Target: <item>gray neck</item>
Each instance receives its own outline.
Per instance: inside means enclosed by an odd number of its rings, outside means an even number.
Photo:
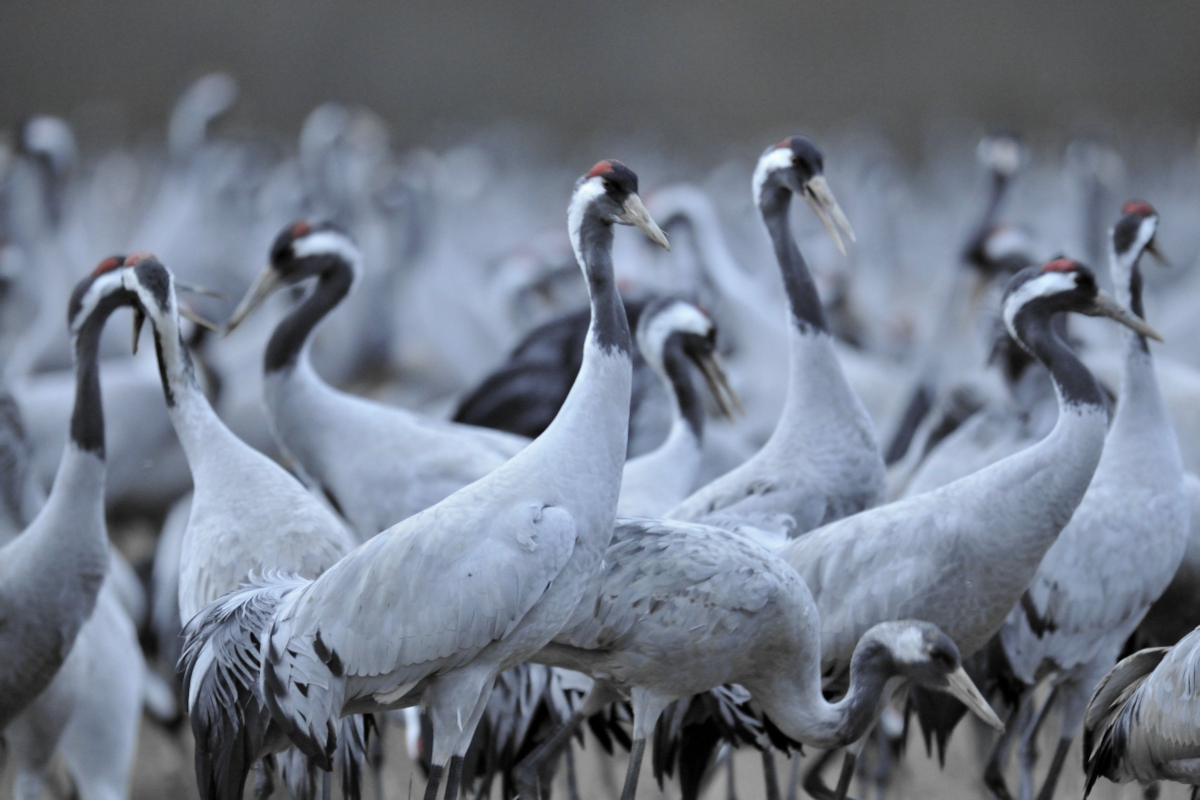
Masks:
[[[682,338],[679,334],[673,334],[665,341],[662,355],[663,375],[676,415],[684,421],[692,435],[699,442],[703,440],[704,422],[704,413],[703,404],[694,382],[689,359],[684,350]]]
[[[791,190],[781,186],[769,186],[763,189],[763,196],[760,202],[760,211],[772,241],[783,279],[793,323],[803,332],[829,332],[820,297],[807,265],[795,241],[790,229],[789,209],[792,197]]]
[[[1061,402],[1070,405],[1081,405],[1104,408],[1104,397],[1096,380],[1072,350],[1063,342],[1051,321],[1052,317],[1030,309],[1019,312],[1014,321],[1014,327],[1020,339],[1049,371]]]
[[[840,701],[829,703],[823,696],[818,664],[819,657],[812,659],[814,665],[796,678],[781,675],[776,679],[777,685],[771,691],[755,693],[755,697],[775,724],[789,737],[821,749],[844,746],[858,740],[867,732],[887,698],[885,692],[889,680],[896,675],[893,659],[885,646],[872,638],[869,631],[856,647],[851,661],[849,689]]]
[[[99,373],[98,356],[101,335],[108,317],[119,307],[127,304],[127,300],[118,294],[112,294],[102,298],[82,324],[74,337],[76,388],[70,431],[71,440],[80,451],[92,453],[103,462],[105,456],[105,430]]]
[[[345,298],[351,289],[354,278],[354,268],[342,258],[330,257],[326,268],[321,272],[315,287],[305,300],[294,309],[278,324],[269,341],[264,358],[264,372],[268,373],[294,367],[313,332],[327,314]]]
[[[592,315],[589,331],[589,341],[593,340],[601,349],[618,350],[631,358],[632,342],[627,315],[622,301],[616,289],[611,255],[613,236],[612,225],[592,216],[587,216],[580,226],[580,250],[584,263],[585,276],[588,283]]]

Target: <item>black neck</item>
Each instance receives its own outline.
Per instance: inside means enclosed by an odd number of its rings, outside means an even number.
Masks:
[[[820,297],[807,265],[791,233],[789,215],[792,192],[785,187],[775,187],[766,190],[766,196],[761,204],[761,212],[773,244],[782,275],[792,317],[801,332],[829,332]]]
[[[160,331],[155,326],[153,331],[155,344],[156,354],[165,401],[168,407],[173,407],[177,404],[176,388],[182,388],[173,385],[166,362]],[[189,349],[180,337],[178,348],[182,378],[186,385],[191,386],[200,391]]]
[[[1104,398],[1099,386],[1091,373],[1059,335],[1051,321],[1051,316],[1028,307],[1017,314],[1013,324],[1021,340],[1047,368],[1064,404],[1071,405],[1088,405],[1104,408]]]
[[[1140,269],[1141,253],[1135,259],[1131,267],[1130,280],[1130,310],[1140,318],[1145,319],[1143,296],[1143,277]],[[1137,335],[1137,342],[1142,351],[1148,353],[1149,349],[1148,342],[1144,336]]]
[[[75,360],[76,390],[70,430],[71,439],[80,450],[91,452],[101,459],[105,458],[105,435],[102,399],[99,375],[98,354],[101,335],[108,317],[119,307],[128,304],[128,299],[120,293],[115,293],[102,298],[81,325],[75,337]]]
[[[850,667],[850,680],[847,692],[838,705],[844,720],[842,743],[847,744],[860,738],[875,718],[887,682],[896,672],[892,655],[882,643],[869,640],[861,642],[852,655]]]
[[[331,258],[321,272],[315,287],[305,300],[296,307],[279,323],[269,341],[264,358],[264,371],[268,373],[294,367],[309,337],[326,315],[349,293],[354,278],[353,267],[342,258]]]
[[[599,346],[609,350],[616,349],[631,357],[632,345],[628,318],[615,284],[611,254],[613,237],[612,225],[589,215],[580,226],[580,246],[584,261],[592,310],[592,335]]]
[[[1009,179],[1004,175],[998,172],[993,172],[991,185],[987,203],[980,219],[967,241],[967,245],[964,249],[964,258],[981,266],[988,261],[985,251],[985,245],[987,238],[994,226],[1002,202],[1009,184]]]
[[[682,336],[678,334],[673,334],[665,341],[662,359],[664,368],[670,381],[681,415],[698,441],[703,439],[704,411],[700,397],[695,385],[689,359],[685,351]]]

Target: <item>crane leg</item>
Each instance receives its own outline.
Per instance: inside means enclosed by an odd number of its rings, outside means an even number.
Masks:
[[[580,800],[575,762],[572,745],[569,738],[564,753],[567,774],[568,794],[569,800]]]
[[[791,757],[791,765],[787,796],[786,800],[797,800],[800,775],[800,769],[801,753],[794,751]]]
[[[643,738],[634,741],[632,749],[621,800],[634,800],[647,740]]]
[[[766,792],[766,800],[782,800],[774,756],[773,751],[769,745],[761,751]]]
[[[836,748],[824,751],[806,773],[803,783],[804,789],[809,795],[817,800],[827,800],[833,795],[821,778],[821,773],[832,760],[838,751]]]
[[[1009,713],[1003,734],[998,738],[986,765],[984,773],[984,782],[991,793],[1000,800],[1013,800],[1003,774],[1009,748],[1017,731],[1023,728],[1032,708],[1032,697],[1029,691],[1022,695],[1017,704]]]
[[[727,800],[736,800],[736,783],[734,771],[734,758],[733,760],[734,749],[730,746],[725,754],[726,782],[726,794]]]
[[[537,800],[540,769],[543,763],[555,758],[564,746],[568,744],[574,732],[585,717],[584,709],[582,705],[561,725],[513,768],[513,779],[520,796],[529,800]]]
[[[1022,734],[1019,750],[1020,780],[1020,800],[1031,800],[1033,796],[1033,773],[1039,754],[1037,746],[1037,737],[1044,722],[1050,710],[1058,697],[1059,685],[1055,684],[1050,690],[1042,706]]]
[[[431,765],[426,788],[424,795],[424,800],[437,800],[438,789],[445,766],[435,764]]]
[[[451,758],[449,765],[449,770],[444,798],[444,800],[457,800],[457,795],[461,780],[464,760],[462,756],[456,755]]]
[[[1038,795],[1038,800],[1051,800],[1055,790],[1057,782],[1072,742],[1073,738],[1061,738],[1058,743],[1046,778]]]

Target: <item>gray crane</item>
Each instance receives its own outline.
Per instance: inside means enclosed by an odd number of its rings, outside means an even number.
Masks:
[[[859,513],[793,540],[779,551],[809,585],[822,618],[824,672],[834,684],[846,675],[855,643],[870,626],[887,619],[918,618],[937,624],[970,657],[998,630],[1033,578],[1041,560],[1071,517],[1087,489],[1103,449],[1108,420],[1103,395],[1093,376],[1052,329],[1052,316],[1067,311],[1109,317],[1146,336],[1157,338],[1153,330],[1098,289],[1090,269],[1068,259],[1057,259],[1039,267],[1029,267],[1012,278],[1003,301],[1003,320],[1010,334],[1049,369],[1059,401],[1059,417],[1053,432],[1039,443],[939,489]]]
[[[119,258],[108,258],[74,288],[67,312],[76,374],[76,394],[68,442],[47,501],[32,522],[15,540],[0,548],[0,651],[6,654],[0,672],[0,733],[48,686],[67,657],[83,623],[91,616],[110,561],[104,513],[105,465],[104,422],[98,364],[99,341],[106,320],[119,307],[133,304],[136,298],[122,284]]]
[[[962,670],[956,646],[936,626],[916,621],[886,622],[867,630],[853,652],[849,690],[838,703],[827,703],[822,693],[821,622],[812,596],[793,568],[749,537],[710,526],[668,520],[622,519],[618,523],[595,588],[596,603],[580,605],[568,626],[533,661],[589,674],[597,683],[565,727],[547,740],[524,768],[528,776],[538,761],[566,742],[572,729],[584,718],[620,696],[633,699],[633,751],[621,800],[633,800],[646,741],[669,703],[727,684],[743,685],[781,731],[794,740],[820,747],[835,747],[857,740],[873,724],[890,679],[901,678],[952,692],[998,730],[1003,726]]]
[[[776,539],[794,536],[879,503],[884,497],[884,468],[873,424],[841,370],[814,281],[791,232],[789,214],[793,195],[803,196],[844,253],[840,230],[853,240],[853,231],[824,178],[824,156],[808,138],[794,135],[767,149],[759,159],[753,178],[753,197],[773,244],[788,302],[789,383],[783,411],[776,429],[763,447],[746,462],[695,492],[667,514],[669,518],[735,528],[753,527]]]
[[[1024,689],[1018,718],[1026,723],[1018,732],[1021,737],[1021,797],[1032,797],[1035,735],[1048,711],[1057,705],[1062,713],[1061,731],[1051,765],[1037,798],[1050,800],[1070,746],[1081,729],[1085,707],[1095,685],[1115,663],[1125,643],[1177,571],[1187,543],[1189,515],[1180,450],[1156,378],[1147,340],[1134,330],[1125,333],[1125,368],[1116,410],[1098,467],[1085,495],[1069,523],[1045,555],[1035,577],[999,633],[1007,664]],[[1144,252],[1153,252],[1159,216],[1147,203],[1133,202],[1123,206],[1122,216],[1110,232],[1110,264],[1118,301],[1143,317],[1141,261]],[[1009,795],[1001,773],[1006,741],[1001,741],[987,772],[989,785],[1000,798]],[[1052,690],[1036,714],[1032,713],[1033,687],[1048,676]]]
[[[283,468],[236,437],[217,416],[197,382],[192,360],[180,334],[180,310],[171,273],[150,254],[128,255],[121,273],[126,286],[139,300],[134,314],[135,335],[147,318],[151,323],[167,407],[192,471],[194,490],[180,555],[179,608],[181,622],[187,624],[202,608],[241,586],[254,575],[279,570],[313,579],[354,547],[354,540],[339,519]],[[286,745],[282,736],[266,727],[267,713],[251,692],[240,695],[210,655],[185,675],[189,711],[197,744],[197,780],[203,797],[239,798],[253,761]],[[237,741],[225,740],[229,714],[259,722],[240,727]],[[362,722],[348,719],[342,725],[352,729]]]
[[[494,472],[366,542],[314,581],[270,577],[211,607],[194,629],[210,641],[240,636],[244,642],[265,635],[260,683],[274,720],[305,753],[328,768],[339,737],[333,724],[341,715],[424,704],[434,723],[432,770],[425,798],[434,799],[448,763],[447,798],[456,797],[462,760],[497,675],[543,648],[568,620],[600,565],[611,534],[625,453],[632,371],[630,331],[612,274],[613,224],[633,224],[664,247],[667,240],[640,203],[637,176],[619,161],[601,161],[577,182],[568,213],[568,230],[591,297],[593,319],[580,374],[565,404],[546,432]],[[198,650],[194,636],[187,646]]]

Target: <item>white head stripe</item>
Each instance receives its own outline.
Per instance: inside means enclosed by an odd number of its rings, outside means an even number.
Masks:
[[[1014,328],[1014,320],[1016,315],[1023,306],[1033,299],[1071,290],[1077,287],[1076,272],[1049,271],[1045,272],[1021,285],[1006,299],[1003,311],[1004,322],[1007,329],[1014,338],[1018,338]]]
[[[85,319],[92,314],[102,298],[125,286],[123,278],[127,268],[119,268],[104,273],[95,280],[81,299],[80,310],[72,321],[73,325]]]
[[[296,239],[293,243],[293,250],[297,258],[302,258],[310,256],[331,254],[339,256],[357,268],[361,259],[360,251],[348,237],[336,231],[327,230],[314,232]]]
[[[765,152],[758,161],[753,177],[753,201],[757,207],[760,201],[763,186],[771,173],[784,169],[790,168],[793,164],[793,153],[789,147],[778,147]]]
[[[706,315],[693,305],[681,300],[670,304],[639,324],[638,343],[644,358],[657,369],[662,367],[662,354],[666,339],[675,332],[693,333],[702,336],[707,336],[713,327],[713,323]]]
[[[575,191],[568,209],[568,225],[571,242],[578,263],[582,269],[584,264],[581,248],[580,235],[583,220],[587,207],[606,191],[602,177],[596,176],[586,180],[578,186]]]

